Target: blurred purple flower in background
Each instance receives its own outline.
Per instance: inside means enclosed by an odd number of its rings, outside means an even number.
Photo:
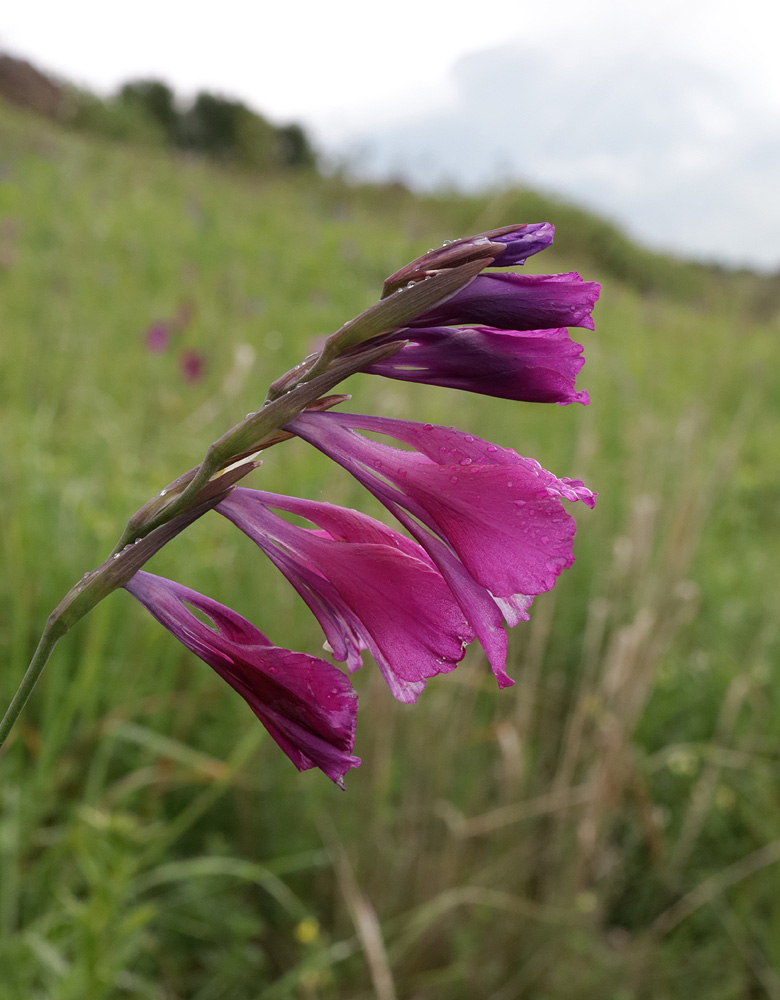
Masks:
[[[159,354],[167,352],[173,342],[191,322],[195,314],[195,305],[189,300],[185,299],[180,302],[170,319],[159,320],[150,325],[144,335],[145,346],[148,353]],[[205,368],[205,358],[200,352],[192,348],[184,348],[178,356],[178,365],[181,378],[188,383],[198,382],[203,376]]]
[[[152,324],[147,330],[145,334],[145,345],[147,350],[151,353],[163,353],[169,348],[171,337],[171,332],[169,326],[163,322],[159,321]]]
[[[205,357],[198,351],[191,348],[187,348],[180,353],[179,360],[179,368],[182,379],[186,382],[191,384],[200,381],[204,375],[205,367]]]

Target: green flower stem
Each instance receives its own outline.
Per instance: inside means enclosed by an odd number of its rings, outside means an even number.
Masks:
[[[247,417],[210,446],[201,465],[185,473],[145,504],[129,521],[114,551],[103,564],[84,576],[69,592],[51,615],[25,675],[0,725],[0,748],[6,740],[44,668],[57,641],[78,621],[92,610],[107,595],[125,583],[165,544],[222,500],[237,482],[258,466],[250,456],[288,436],[281,432],[283,425],[307,408],[322,409],[344,400],[343,396],[320,399],[343,379],[400,349],[401,343],[380,346],[350,357],[336,357],[323,373],[313,378],[302,365],[296,385],[294,371],[292,388]]]
[[[320,355],[300,380],[314,380],[343,352],[379,335],[403,327],[408,321],[445,301],[472,281],[485,266],[485,260],[481,259],[440,271],[397,290],[357,316],[328,338]]]
[[[0,747],[2,747],[13,726],[25,705],[57,642],[65,632],[58,621],[52,621],[53,614],[46,626],[30,663],[15,695],[0,724]]]
[[[200,502],[190,510],[150,533],[147,537],[111,556],[99,567],[84,576],[67,594],[50,616],[32,659],[17,691],[0,724],[0,747],[2,747],[19,715],[24,707],[58,640],[78,621],[96,606],[103,598],[129,580],[147,560],[174,537],[222,500],[239,476],[228,473],[202,493]],[[238,470],[243,476],[252,468]]]
[[[328,392],[344,379],[381,359],[396,353],[403,343],[385,345],[348,357],[339,357],[332,362],[327,371],[312,379],[308,372],[301,374],[301,381],[279,397],[268,402],[259,410],[250,414],[209,446],[202,464],[173,482],[142,508],[128,523],[115,549],[115,553],[187,510],[199,494],[216,475],[232,464],[266,447],[285,424],[300,412],[315,405],[322,395]],[[247,468],[243,475],[252,470]]]

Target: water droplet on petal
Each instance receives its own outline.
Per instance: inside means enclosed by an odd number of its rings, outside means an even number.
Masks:
[[[458,483],[458,477],[454,475],[450,477],[450,482],[454,484]]]
[[[471,435],[465,435],[465,441],[469,443],[471,443],[474,441],[474,437]]]
[[[464,458],[460,460],[459,464],[462,466],[468,466],[472,464],[472,459],[470,458]]]
[[[433,429],[433,425],[429,423],[425,423],[427,424],[424,424],[424,430],[429,431]]]
[[[498,450],[497,446],[493,445],[489,445],[487,449],[488,453],[494,453],[498,451]]]

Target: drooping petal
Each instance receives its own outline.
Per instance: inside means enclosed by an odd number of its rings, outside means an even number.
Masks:
[[[357,462],[350,470],[361,483],[379,499],[424,547],[447,583],[483,648],[500,688],[515,684],[506,672],[507,636],[503,628],[502,602],[494,597],[487,589],[477,582],[447,544],[422,525],[395,501],[393,488],[365,471]],[[514,595],[511,616],[506,618],[510,626],[529,616],[518,609],[531,606],[532,598],[524,595]]]
[[[518,593],[537,594],[552,588],[561,569],[572,563],[571,543],[576,524],[560,503],[561,498],[593,501],[592,494],[577,481],[576,487],[541,468],[540,463],[456,429],[386,418],[336,413],[311,415],[323,427],[322,415],[352,435],[348,441],[354,458],[399,489],[399,501],[452,547],[475,578],[495,595],[505,597]],[[358,429],[388,435],[417,449],[413,452],[397,449],[353,433]],[[307,413],[300,418],[310,425],[313,419]]]
[[[454,669],[474,635],[454,596],[434,564],[420,546],[365,514],[328,504],[238,488],[216,508],[252,538],[294,585],[320,622],[336,658],[346,660],[351,669],[360,664],[360,649],[369,649],[395,697],[404,702],[415,701],[429,677]],[[271,507],[304,517],[320,528],[310,529],[294,525],[272,513]]]
[[[506,331],[488,327],[403,328],[387,337],[386,341],[408,341],[397,353],[366,368],[367,372],[397,379],[454,388],[507,399],[566,404],[574,402],[589,403],[588,393],[575,390],[576,377],[584,362],[581,345],[572,341],[565,327],[527,331]]]
[[[286,425],[349,470],[391,510],[417,538],[442,572],[484,645],[483,632],[491,643],[496,629],[484,602],[487,596],[512,624],[526,615],[532,596],[552,588],[560,571],[573,563],[572,545],[576,524],[560,503],[562,498],[593,504],[595,496],[577,480],[560,480],[532,460],[468,434],[434,425],[340,413],[301,415]],[[400,450],[356,434],[357,429],[388,435],[413,446],[415,451]],[[455,574],[467,575],[473,583],[467,603],[455,579]],[[414,529],[412,520],[398,513],[402,509],[422,523]],[[504,666],[491,657],[491,663],[498,676]]]
[[[244,698],[279,746],[300,771],[316,766],[343,788],[343,774],[360,764],[360,759],[352,755],[357,711],[357,697],[347,677],[332,664],[309,655],[276,647],[252,624],[229,608],[180,584],[140,570],[124,587],[166,628],[189,649],[210,666]],[[208,618],[214,627],[207,625],[191,608]]]
[[[522,275],[513,273],[481,274],[445,302],[415,318],[411,326],[427,327],[466,324],[478,324],[508,330],[534,330],[573,326],[594,329],[591,314],[600,291],[600,285],[594,282],[586,282],[575,272],[551,275]]]

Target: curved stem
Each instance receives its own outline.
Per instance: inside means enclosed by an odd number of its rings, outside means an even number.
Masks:
[[[72,626],[87,614],[110,593],[125,583],[164,545],[201,516],[220,502],[235,482],[245,473],[243,469],[226,475],[223,482],[214,484],[210,490],[201,491],[199,503],[167,524],[160,526],[136,544],[131,544],[85,576],[70,590],[50,616],[29,666],[11,703],[0,724],[0,748],[5,741],[28,699],[49,658],[56,643]]]
[[[293,387],[283,395],[248,416],[209,447],[202,463],[171,484],[175,495],[159,509],[160,494],[147,503],[129,523],[113,553],[103,564],[84,576],[69,592],[51,615],[28,669],[0,725],[0,748],[6,739],[29,697],[58,639],[111,592],[124,584],[168,541],[218,503],[235,484],[257,466],[251,460],[225,472],[216,479],[211,478],[237,459],[247,456],[274,441],[286,423],[308,407],[317,408],[317,403],[331,405],[345,398],[321,399],[322,395],[347,377],[396,352],[402,345],[398,343],[378,346],[359,355],[337,359],[326,372]]]
[[[29,666],[9,707],[0,723],[0,748],[3,745],[13,726],[25,705],[57,642],[64,632],[59,621],[50,619],[45,628]]]

